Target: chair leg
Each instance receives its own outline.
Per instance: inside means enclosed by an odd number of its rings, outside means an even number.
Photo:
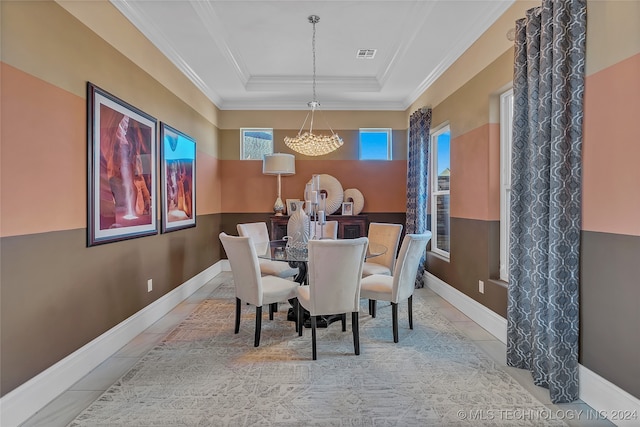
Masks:
[[[341,315],[342,331],[343,332],[347,331],[346,330],[346,313],[344,313]]]
[[[269,320],[273,320],[274,316],[274,312],[278,311],[277,310],[277,303],[272,303],[270,304],[269,305]]]
[[[261,329],[262,307],[263,306],[258,306],[260,307],[256,307],[256,313],[255,332],[254,347],[258,347],[260,342]]]
[[[398,343],[398,305],[399,304],[391,302],[392,310],[392,321],[393,335],[394,343]]]
[[[317,360],[316,338],[316,316],[311,316],[312,336],[312,358],[313,360]]]
[[[299,301],[297,303],[297,317],[296,321],[298,330],[298,335],[301,336],[303,335],[303,331],[304,327],[303,322],[303,308]]]
[[[237,334],[239,333],[240,320],[241,308],[241,301],[240,299],[236,297],[236,301],[235,320],[235,328],[234,333]]]
[[[359,334],[359,313],[357,312],[352,312],[352,326],[353,334],[354,346],[354,350],[356,355],[360,355]]]
[[[413,326],[412,309],[412,294],[408,299],[408,312],[409,326],[411,330],[413,330]]]
[[[371,300],[370,298],[369,303],[369,311],[370,315],[374,318],[376,317],[376,307],[377,303],[376,300]]]

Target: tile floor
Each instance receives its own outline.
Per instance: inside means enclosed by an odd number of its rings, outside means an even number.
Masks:
[[[232,276],[225,271],[209,282],[117,352],[21,425],[21,427],[64,427],[94,401],[124,374],[143,356],[165,337],[171,330],[185,318],[225,280]],[[587,405],[580,402],[558,405],[551,404],[547,390],[533,385],[530,374],[526,371],[505,366],[506,346],[446,301],[430,290],[430,302],[463,333],[497,362],[501,364],[508,373],[549,409],[549,413],[541,415],[563,419],[570,426],[614,426],[609,421],[595,419],[595,411]],[[519,414],[505,414],[496,416],[515,417]]]

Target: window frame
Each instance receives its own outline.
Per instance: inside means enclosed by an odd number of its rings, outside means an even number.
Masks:
[[[499,276],[500,280],[508,283],[509,279],[510,229],[510,206],[511,184],[511,162],[513,118],[513,89],[509,89],[500,95],[500,249]]]
[[[449,226],[449,251],[444,250],[438,246],[438,223],[437,200],[438,196],[448,195],[450,200],[450,184],[448,190],[438,190],[438,160],[438,137],[443,134],[448,132],[451,139],[451,130],[449,122],[445,122],[432,130],[430,137],[429,167],[429,182],[431,214],[431,223],[430,223],[432,235],[431,244],[431,252],[432,252],[447,260],[450,260],[450,255],[451,231]],[[451,216],[450,211],[450,203],[447,213],[448,220],[449,225]],[[449,162],[451,162],[451,146],[449,146]],[[451,174],[451,165],[448,166]]]
[[[274,139],[273,128],[246,128],[242,127],[244,128],[240,128],[240,160],[258,160],[262,161],[263,158],[246,158],[245,151],[246,153],[245,146],[245,132],[263,132],[270,133],[271,137],[270,152],[268,153],[262,153],[264,158],[264,154],[274,154]]]
[[[375,161],[392,161],[392,128],[359,128],[358,139],[358,156],[359,160],[368,161],[368,160]],[[363,158],[362,133],[383,133],[387,135],[387,154],[386,159],[371,159]]]

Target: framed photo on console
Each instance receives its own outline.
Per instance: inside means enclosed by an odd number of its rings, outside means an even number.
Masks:
[[[196,158],[196,143],[194,139],[182,132],[162,122],[160,126],[161,162],[162,224],[161,232],[164,233],[196,226],[195,204],[196,200],[195,184]]]
[[[157,234],[157,196],[156,155],[157,119],[94,85],[88,81],[87,90],[87,120],[88,138],[87,197],[88,203],[87,246],[91,246],[149,235]]]
[[[346,202],[342,203],[342,215],[348,216],[353,215],[353,202]]]
[[[295,211],[297,207],[295,203],[300,201],[300,199],[286,199],[286,211],[287,209],[286,215],[292,215]]]

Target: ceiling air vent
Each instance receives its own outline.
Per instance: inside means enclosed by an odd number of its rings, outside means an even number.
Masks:
[[[360,59],[373,59],[376,53],[376,49],[359,49],[357,52],[357,58]]]

